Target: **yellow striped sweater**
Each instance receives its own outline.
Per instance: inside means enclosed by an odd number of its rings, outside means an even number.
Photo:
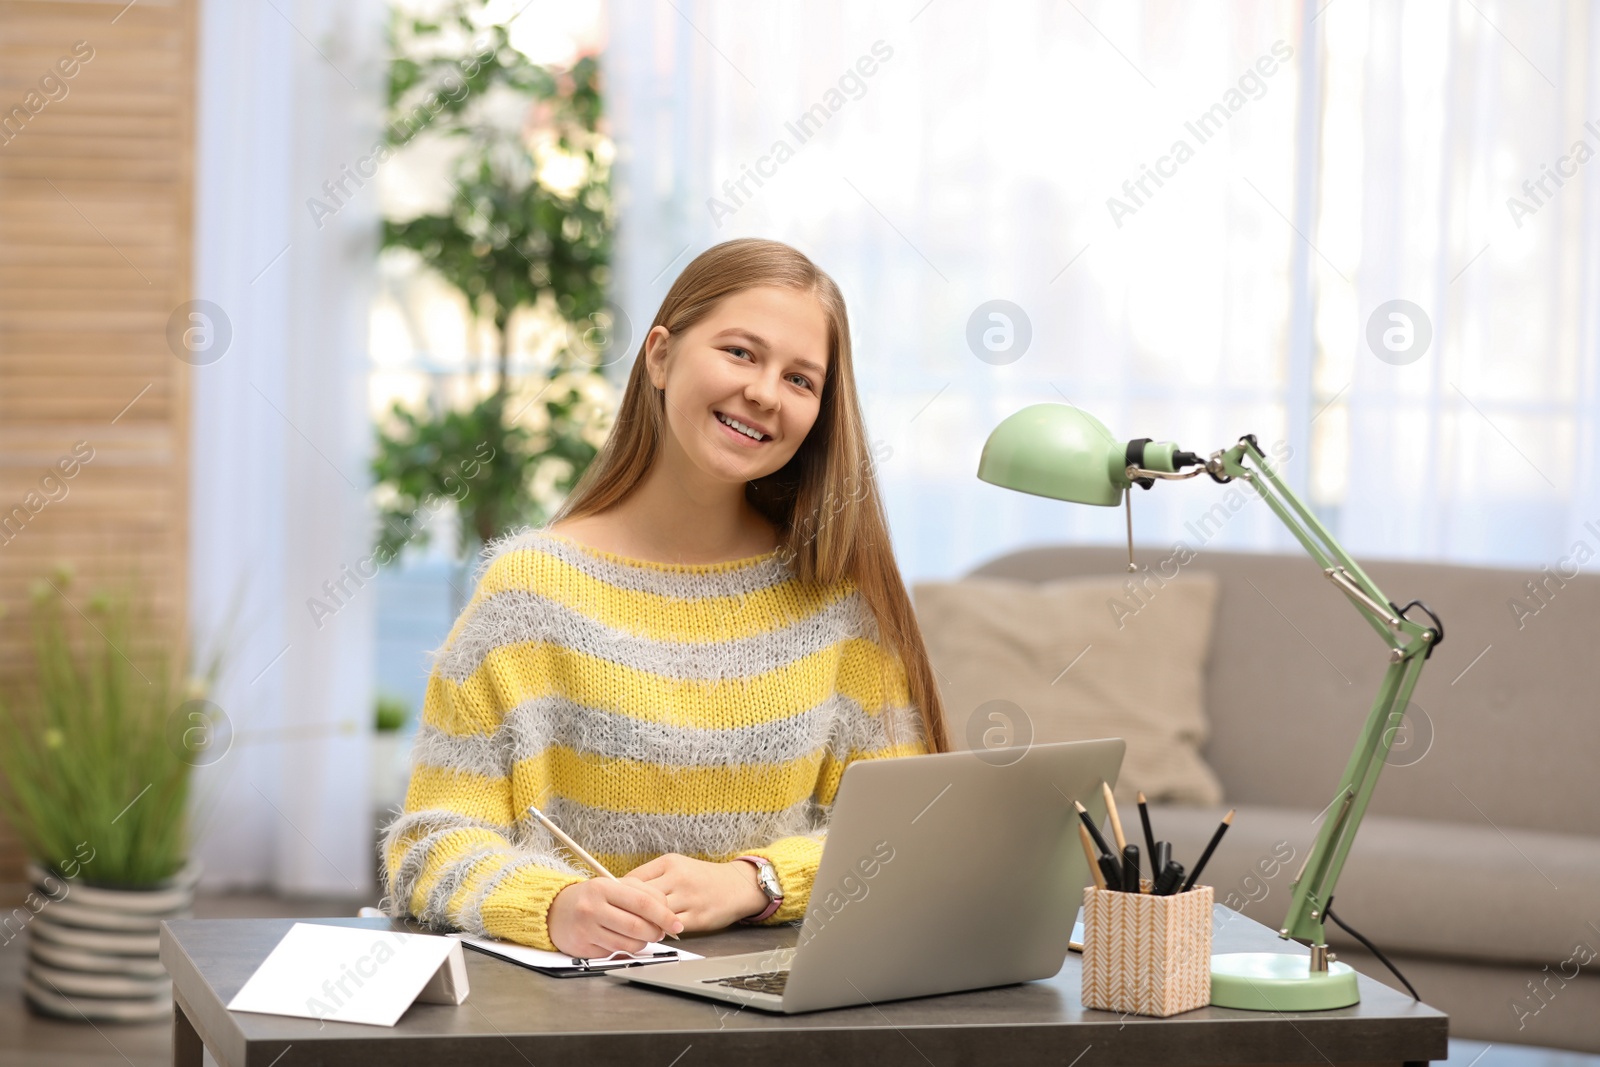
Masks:
[[[839,779],[849,761],[929,752],[901,663],[885,645],[863,597],[847,577],[831,588],[801,582],[777,552],[713,565],[662,564],[619,556],[533,527],[496,540],[483,549],[474,595],[433,659],[403,812],[386,828],[383,846],[387,913],[552,950],[545,916],[558,891],[589,876],[526,811],[533,803],[617,875],[668,851],[717,862],[750,853],[768,858],[776,869],[785,900],[767,924],[803,917]]]

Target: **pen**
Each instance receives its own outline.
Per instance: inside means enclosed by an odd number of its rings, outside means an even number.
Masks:
[[[548,818],[536,805],[530,804],[527,810],[546,829],[599,875],[614,881],[620,880]],[[673,939],[678,939],[678,935],[667,929],[665,935]]]
[[[1102,787],[1103,795],[1105,800],[1112,830],[1118,853],[1127,846],[1119,814],[1112,790],[1108,783],[1102,781]]]
[[[1078,830],[1079,835],[1094,883],[1098,889],[1106,889],[1107,885],[1098,864],[1098,858],[1095,854],[1093,844],[1085,827],[1080,823]]]
[[[1154,838],[1145,795],[1141,790],[1137,795],[1137,804],[1143,829],[1146,844],[1151,862],[1152,878],[1156,877],[1161,869],[1156,863],[1156,842]]]
[[[1182,891],[1186,892],[1193,887],[1202,869],[1209,860],[1218,844],[1230,825],[1235,813],[1235,809],[1230,809],[1219,825],[1183,887]]]

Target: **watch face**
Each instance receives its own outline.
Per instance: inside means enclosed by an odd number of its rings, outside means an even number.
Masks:
[[[763,864],[758,867],[758,881],[764,893],[771,899],[776,899],[782,894],[773,868],[767,864]]]

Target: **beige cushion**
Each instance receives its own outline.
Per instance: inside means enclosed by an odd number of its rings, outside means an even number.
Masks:
[[[1435,563],[1361,559],[1362,569],[1399,605],[1419,597],[1442,618],[1447,635],[1421,673],[1404,727],[1373,794],[1369,813],[1498,827],[1514,837],[1514,828],[1600,837],[1595,768],[1600,765],[1600,732],[1594,715],[1600,675],[1594,637],[1600,632],[1600,572],[1561,578],[1554,573]],[[1284,554],[1219,552],[1206,545],[1199,560],[1186,565],[1218,576],[1220,587],[1205,701],[1212,734],[1204,753],[1223,783],[1229,802],[1319,811],[1330,803],[1387,667],[1388,647],[1302,550]],[[973,576],[1035,582],[1110,575],[1126,567],[1126,549],[1112,545],[1046,545],[1009,552],[977,568]],[[1172,547],[1136,547],[1138,561],[1158,574]],[[1517,614],[1540,606],[1525,586],[1531,578],[1546,603],[1533,618]]]
[[[1221,783],[1199,754],[1209,731],[1202,696],[1218,585],[1214,575],[1199,573],[1178,575],[1134,599],[1125,587],[1127,578],[1088,578],[1036,583],[990,578],[916,584],[912,593],[956,746],[979,749],[1035,742],[1124,737],[1128,747],[1115,793],[1126,802],[1142,789],[1151,801],[1212,806],[1222,802]]]

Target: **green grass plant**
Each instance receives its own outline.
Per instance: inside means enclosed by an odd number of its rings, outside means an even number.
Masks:
[[[68,568],[59,567],[31,589],[34,670],[0,692],[0,806],[34,859],[49,870],[76,873],[87,883],[127,888],[155,886],[169,879],[183,867],[189,850],[188,805],[192,773],[207,736],[205,692],[216,677],[220,657],[213,660],[203,678],[189,674],[186,634],[155,619],[146,596],[131,590],[74,597]]]

